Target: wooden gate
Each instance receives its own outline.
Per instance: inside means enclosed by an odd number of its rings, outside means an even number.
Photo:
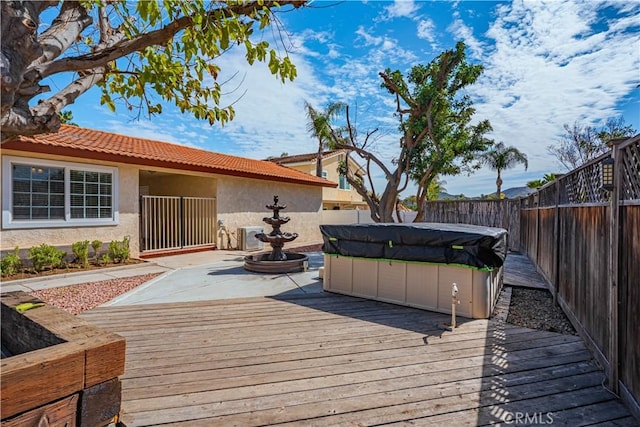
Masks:
[[[178,249],[201,246],[216,246],[216,211],[215,198],[186,197],[170,196],[141,196],[140,205],[140,247],[142,252]]]

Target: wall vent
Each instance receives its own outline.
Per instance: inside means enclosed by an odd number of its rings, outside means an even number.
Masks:
[[[253,226],[249,227],[245,227],[239,228],[237,233],[238,239],[238,245],[240,249],[245,251],[260,250],[264,248],[264,243],[256,238],[255,239],[255,234],[263,232],[263,227],[257,226]]]

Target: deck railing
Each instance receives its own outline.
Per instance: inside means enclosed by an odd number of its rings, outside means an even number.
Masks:
[[[215,198],[163,196],[141,196],[140,223],[141,233],[141,241],[140,246],[142,252],[178,249],[192,247],[212,245],[216,245],[216,215]]]

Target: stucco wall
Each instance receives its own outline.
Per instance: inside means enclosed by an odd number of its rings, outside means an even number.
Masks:
[[[284,204],[288,207],[281,212],[281,216],[287,216],[292,219],[281,228],[283,232],[295,232],[300,235],[294,244],[319,242],[321,238],[319,227],[321,216],[322,194],[322,187],[299,185],[230,177],[219,177],[217,199],[218,219],[223,221],[226,227],[232,234],[231,245],[236,246],[236,232],[238,227],[255,226],[263,226],[266,233],[272,229],[261,220],[265,217],[272,216],[272,211],[267,210],[265,206],[273,203],[273,195],[279,195],[279,204]]]
[[[216,180],[209,177],[172,174],[168,175],[166,174],[143,170],[140,174],[140,187],[146,186],[149,190],[149,195],[164,196],[205,197],[210,198],[216,197]]]
[[[340,202],[348,204],[352,203],[358,205],[366,206],[363,199],[353,187],[349,190],[344,190],[337,187],[333,188],[324,187],[323,190],[323,199],[325,202],[325,209],[332,209],[335,204],[331,202]],[[340,175],[338,171],[339,162],[343,155],[338,155],[323,160],[323,169],[327,174],[327,180],[337,183],[339,183]],[[316,171],[315,161],[309,163],[294,165],[287,165],[287,167],[309,174],[315,175]],[[350,167],[357,169],[358,166],[353,159],[350,159]]]
[[[1,229],[0,250],[11,250],[16,246],[25,249],[44,243],[56,246],[65,246],[81,240],[100,240],[107,243],[113,240],[122,240],[126,235],[131,237],[130,247],[132,256],[137,257],[139,253],[139,243],[138,239],[139,227],[138,178],[138,168],[134,166],[125,166],[93,161],[89,162],[74,158],[66,158],[58,156],[50,156],[26,155],[22,152],[13,152],[3,151],[3,156],[11,154],[18,157],[43,158],[51,160],[97,165],[118,166],[118,193],[119,222],[117,225],[103,226],[63,227],[24,229]],[[0,188],[5,188],[4,181]]]

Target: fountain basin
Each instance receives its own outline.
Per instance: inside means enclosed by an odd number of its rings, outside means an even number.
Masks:
[[[287,259],[285,260],[269,260],[270,253],[265,253],[245,256],[244,261],[244,269],[253,272],[277,274],[299,272],[306,271],[308,266],[308,256],[304,254],[292,252],[285,252]]]

